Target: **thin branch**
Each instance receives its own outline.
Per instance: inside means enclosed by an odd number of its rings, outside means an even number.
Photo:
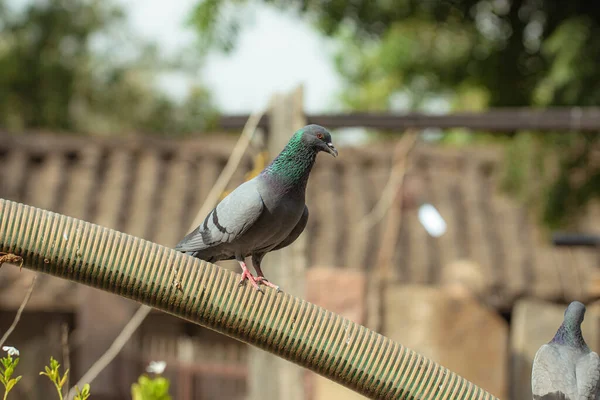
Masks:
[[[213,186],[196,217],[190,227],[189,232],[202,222],[202,218],[215,206],[221,194],[225,189],[230,180],[241,161],[255,133],[264,111],[260,111],[251,115],[247,121],[241,134],[224,168]],[[72,400],[75,395],[75,386],[81,387],[86,383],[90,384],[110,363],[120,352],[124,346],[149,314],[153,308],[143,305],[138,308],[134,315],[119,334],[109,348],[90,368],[69,391],[67,399]],[[179,276],[175,282],[175,286],[181,290]]]
[[[383,323],[384,303],[381,299],[386,289],[385,281],[389,278],[391,259],[396,245],[396,241],[402,218],[402,211],[403,195],[396,196],[398,192],[402,190],[411,152],[416,143],[418,133],[410,131],[406,133],[396,146],[392,169],[388,180],[379,201],[372,211],[363,218],[359,227],[364,232],[370,229],[387,214],[386,223],[379,252],[373,273],[369,275],[367,282],[367,293],[374,294],[367,296],[367,326],[376,331],[381,331]]]
[[[69,324],[65,322],[62,325],[62,330],[61,341],[63,356],[63,365],[66,376],[66,380],[64,388],[68,391],[70,380],[70,373],[71,375],[70,366],[70,356],[69,341]],[[68,396],[68,392],[66,393]]]
[[[223,192],[239,165],[257,129],[259,123],[265,112],[266,111],[261,111],[251,114],[243,129],[242,133],[235,146],[224,168],[212,188],[190,227],[189,231],[191,231],[199,225],[200,225],[207,214],[216,204],[220,196]]]
[[[394,203],[395,194],[403,189],[407,169],[409,169],[410,153],[416,144],[417,137],[417,133],[411,131],[406,134],[407,142],[400,142],[397,146],[395,156],[395,161],[387,186],[394,188],[385,194],[385,188],[383,197],[389,195],[390,199],[383,210],[383,214],[389,210],[390,214],[387,219],[387,225],[381,244],[377,265],[382,269],[381,274],[384,280],[387,276],[389,271],[382,271],[388,268],[393,254],[395,250],[397,236],[400,230],[400,226],[402,219],[402,213],[404,197],[402,193],[396,198],[396,207],[390,208]]]
[[[10,335],[16,327],[27,304],[33,292],[37,277],[37,273],[32,279],[28,290],[25,297],[22,302],[19,308],[11,325],[5,333],[0,340],[0,347],[4,344]]]
[[[143,305],[138,308],[138,309],[108,349],[89,369],[69,391],[68,399],[72,400],[76,393],[75,386],[82,388],[85,383],[91,383],[113,360],[120,352],[128,341],[138,328],[153,308]]]
[[[407,158],[410,152],[414,147],[418,138],[418,134],[413,131],[409,131],[401,138],[396,147],[394,158],[394,164],[388,180],[383,190],[380,198],[374,208],[359,221],[358,226],[359,231],[367,232],[384,217],[386,213],[393,203],[398,189],[402,186],[405,174]]]

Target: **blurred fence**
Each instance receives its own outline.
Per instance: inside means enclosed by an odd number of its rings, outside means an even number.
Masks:
[[[461,112],[444,115],[440,115],[410,112],[406,113],[398,113],[388,112],[384,113],[352,112],[340,114],[306,114],[305,118],[308,124],[317,124],[330,128],[359,127],[399,131],[411,128],[417,129],[436,128],[442,129],[455,128],[462,128],[494,132],[510,132],[518,130],[557,131],[569,130],[582,131],[596,131],[600,129],[600,107],[570,107],[566,108],[532,109],[528,108],[508,108],[496,109],[480,112]],[[226,130],[241,129],[249,115],[222,116],[219,121],[219,127]],[[270,124],[269,116],[265,114],[258,125],[263,128],[268,128]]]

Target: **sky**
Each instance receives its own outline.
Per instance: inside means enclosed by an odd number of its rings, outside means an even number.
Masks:
[[[202,83],[211,89],[218,107],[225,113],[249,113],[265,106],[274,91],[289,91],[299,84],[304,84],[305,108],[307,112],[327,112],[337,109],[336,94],[341,85],[333,66],[331,54],[331,43],[295,14],[282,12],[260,4],[251,5],[252,14],[240,33],[236,48],[232,53],[225,55],[215,52],[209,55],[201,73]],[[179,0],[166,3],[162,0],[117,0],[126,11],[134,31],[156,42],[165,50],[183,48],[192,44],[194,39],[194,31],[185,25],[186,19],[197,0]],[[169,75],[161,78],[161,87],[174,96],[179,97],[186,93],[187,81],[181,77]]]

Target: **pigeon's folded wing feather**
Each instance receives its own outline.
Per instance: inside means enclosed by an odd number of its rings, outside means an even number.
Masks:
[[[537,352],[534,359],[532,371],[532,390],[534,399],[557,399],[562,398],[570,400],[577,400],[577,390],[572,371],[574,367],[574,363],[565,362],[564,358],[559,349],[554,346],[549,344],[544,344]]]
[[[200,251],[213,246],[223,243],[231,243],[245,233],[258,219],[262,213],[264,208],[264,204],[262,198],[256,188],[255,181],[251,180],[242,184],[222,200],[207,216],[201,225],[185,237],[175,248],[177,251],[187,252]]]
[[[592,351],[578,360],[576,367],[577,382],[579,398],[587,400],[595,400],[598,394],[600,382],[600,359],[597,353],[593,352]]]

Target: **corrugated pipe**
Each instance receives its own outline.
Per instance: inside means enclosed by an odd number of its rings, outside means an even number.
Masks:
[[[263,296],[249,285],[238,287],[238,275],[212,264],[185,255],[154,243],[70,217],[5,200],[0,199],[0,251],[22,256],[26,268],[90,286],[134,300],[250,344],[307,368],[368,397],[382,399],[495,399],[492,395],[442,366],[385,337],[347,319],[293,296],[268,289]]]

